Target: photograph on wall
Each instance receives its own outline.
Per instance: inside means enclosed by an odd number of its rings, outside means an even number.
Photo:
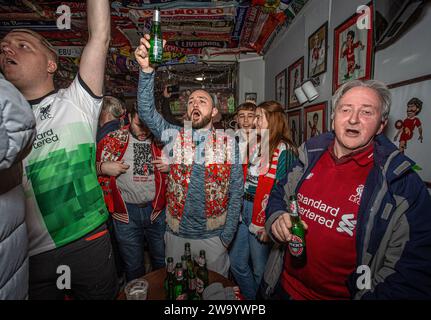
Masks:
[[[286,105],[286,69],[285,69],[277,75],[275,79],[275,100],[278,101],[284,108]]]
[[[253,92],[254,93],[249,92],[247,93],[245,93],[245,102],[250,102],[252,103],[257,104],[257,93]]]
[[[327,64],[327,48],[328,22],[326,22],[312,34],[308,37],[308,78],[314,77],[326,72]]]
[[[358,19],[363,19],[362,13],[357,13],[351,17],[334,29],[334,45],[333,78],[333,92],[344,83],[350,80],[359,79],[370,79],[372,75],[373,47],[373,34],[372,27],[359,29],[358,24],[363,27],[361,23],[357,23]],[[371,3],[367,5],[370,7],[368,22],[372,25],[372,7]]]
[[[304,57],[302,57],[296,61],[288,67],[288,109],[294,108],[300,105],[295,94],[294,95],[294,90],[301,85],[304,77]]]
[[[327,102],[324,102],[312,105],[304,109],[304,141],[308,140],[308,139],[319,135],[326,131],[326,114]]]
[[[298,148],[299,147],[302,141],[301,132],[301,125],[302,121],[301,116],[301,110],[295,110],[297,111],[292,111],[287,113],[288,123],[291,134],[292,139]]]
[[[431,75],[395,84],[389,86],[392,97],[392,103],[388,123],[385,129],[385,134],[399,149],[403,153],[416,162],[415,169],[422,179],[431,187],[431,163],[429,160],[429,151],[431,148],[431,133],[430,129],[431,117]]]

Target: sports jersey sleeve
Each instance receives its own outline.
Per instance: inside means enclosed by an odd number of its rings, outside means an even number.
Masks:
[[[97,120],[102,106],[103,97],[95,95],[80,76],[79,72],[70,86],[65,90],[64,94],[67,99],[71,100],[76,107],[82,112],[88,115],[93,120]]]

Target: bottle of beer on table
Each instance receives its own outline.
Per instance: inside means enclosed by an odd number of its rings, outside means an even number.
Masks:
[[[175,274],[173,258],[171,257],[167,257],[166,277],[164,281],[164,286],[166,294],[166,299],[169,300],[174,300],[174,286]]]
[[[177,300],[187,300],[187,283],[184,277],[181,263],[178,262],[176,265],[175,272],[174,294],[174,299]]]
[[[196,291],[201,297],[204,290],[209,284],[209,278],[208,271],[206,265],[205,250],[200,250],[200,252],[198,260],[198,268],[196,274]]]
[[[182,255],[181,258],[181,263],[183,271],[183,275],[185,279],[188,279],[188,273],[187,264],[187,260],[185,255]]]
[[[153,19],[152,23],[150,36],[151,36],[150,40],[149,59],[151,65],[154,66],[161,64],[163,55],[163,44],[161,26],[161,18],[160,9],[156,8],[153,13]]]
[[[306,252],[305,231],[299,213],[299,209],[296,195],[291,195],[289,198],[290,206],[290,210],[289,212],[291,220],[292,226],[290,231],[292,235],[292,239],[289,243],[289,251],[292,257],[291,261],[294,267],[303,267],[306,263]]]
[[[184,254],[186,258],[187,270],[188,276],[192,273],[194,273],[194,264],[192,259],[190,243],[186,242],[188,243],[185,243],[185,252]]]

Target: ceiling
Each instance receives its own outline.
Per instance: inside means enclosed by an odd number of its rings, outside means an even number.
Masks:
[[[274,36],[281,28],[289,25],[308,0],[274,0],[218,1],[130,0],[122,1],[111,1],[112,29],[106,81],[107,91],[125,95],[135,95],[136,89],[138,67],[133,58],[133,51],[142,35],[150,31],[153,9],[157,6],[161,9],[162,29],[164,38],[168,40],[164,53],[164,65],[174,67],[181,64],[199,65],[203,61],[210,62],[213,58],[223,55],[234,57],[242,53],[251,53],[264,54],[269,47]],[[66,86],[75,75],[79,64],[79,56],[87,38],[86,1],[0,0],[0,38],[10,30],[19,27],[28,27],[43,34],[58,50],[60,57],[60,67],[55,81],[59,87]],[[67,5],[72,13],[70,29],[58,30],[57,21],[62,13],[56,13],[60,5]]]

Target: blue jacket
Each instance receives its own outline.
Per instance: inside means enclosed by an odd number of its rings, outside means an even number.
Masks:
[[[358,269],[345,280],[353,299],[431,299],[431,198],[424,183],[413,169],[414,162],[403,154],[383,135],[378,135],[374,141],[374,165],[367,178],[358,213],[356,240],[357,260]],[[297,192],[303,181],[334,139],[334,133],[325,133],[306,142],[300,149],[299,159],[290,170],[285,180],[280,182],[271,194],[267,211],[266,229],[272,239],[276,241],[270,231],[272,224],[278,216],[287,210],[286,200],[290,194]],[[283,259],[273,257],[268,263],[266,273],[274,272],[274,262],[281,263]],[[364,286],[365,272],[362,266],[368,266],[370,271],[370,287]],[[267,273],[264,286],[270,287],[275,285]],[[274,254],[283,252],[282,247],[276,244]]]
[[[229,200],[225,224],[220,228],[213,230],[206,230],[205,203],[205,188],[204,184],[205,176],[205,169],[204,164],[193,164],[188,192],[184,209],[184,213],[181,220],[178,236],[193,239],[204,239],[219,236],[221,240],[226,247],[230,244],[234,237],[238,224],[242,201],[243,191],[243,175],[242,166],[239,160],[239,150],[237,145],[235,155],[236,155],[235,164],[233,164],[229,181]],[[164,140],[163,133],[167,133],[168,130],[174,130],[178,133],[181,127],[171,124],[164,119],[155,109],[153,89],[154,83],[154,72],[150,74],[140,71],[140,76],[138,90],[138,112],[139,116],[146,124],[156,138],[162,141]]]

